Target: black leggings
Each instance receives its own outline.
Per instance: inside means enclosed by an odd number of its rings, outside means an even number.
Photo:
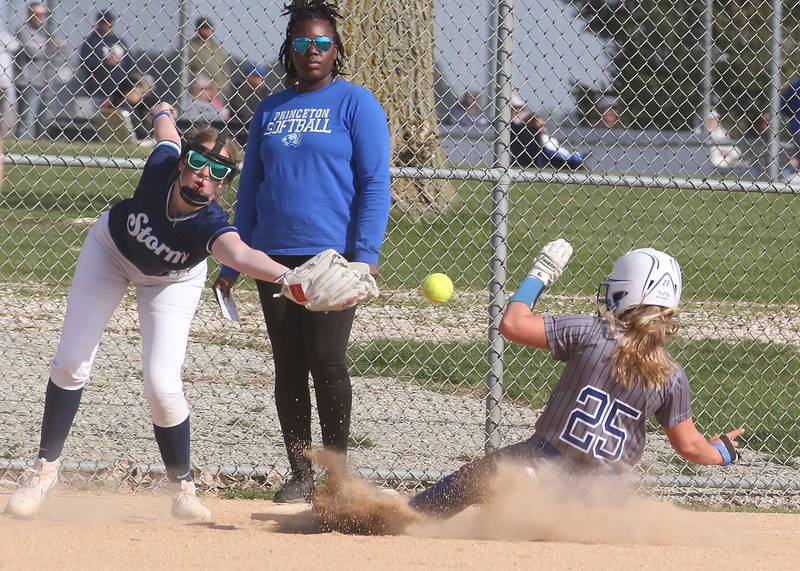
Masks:
[[[337,312],[311,312],[282,296],[272,297],[281,287],[273,283],[256,281],[272,348],[275,367],[275,402],[291,469],[294,475],[310,473],[311,466],[304,454],[311,444],[311,406],[308,373],[312,375],[324,447],[342,453],[347,452],[352,402],[352,389],[346,361],[346,352],[356,307]],[[273,256],[277,261],[294,268],[307,258]]]

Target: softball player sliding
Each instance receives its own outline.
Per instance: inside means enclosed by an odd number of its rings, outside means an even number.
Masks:
[[[173,491],[172,515],[181,519],[210,518],[210,513],[197,499],[190,469],[189,411],[183,391],[181,373],[189,330],[206,278],[206,258],[210,253],[223,263],[261,280],[275,281],[289,269],[243,243],[227,214],[214,199],[228,187],[237,173],[237,150],[233,142],[211,128],[198,132],[182,150],[171,105],[160,103],[149,112],[157,143],[146,164],[133,196],[115,204],[93,227],[80,254],[68,302],[60,344],[51,364],[50,380],[47,385],[38,456],[26,472],[21,486],[11,497],[5,512],[18,516],[32,516],[58,480],[59,457],[79,405],[83,387],[87,383],[100,338],[113,313],[131,283],[136,289],[142,341],[144,394],[149,404],[155,436]]]
[[[555,461],[569,473],[612,475],[628,472],[642,456],[647,418],[654,416],[665,430],[671,445],[683,458],[698,464],[729,464],[737,459],[736,438],[744,432],[742,428],[708,440],[693,425],[688,382],[684,370],[669,354],[664,344],[679,330],[675,315],[681,295],[681,270],[675,258],[651,248],[633,250],[617,260],[608,279],[602,282],[598,295],[602,311],[596,316],[572,315],[537,315],[532,310],[543,290],[559,277],[572,253],[572,247],[562,239],[547,244],[507,306],[499,330],[508,340],[541,349],[549,349],[554,358],[568,363],[529,439],[500,449],[459,469],[411,499],[410,505],[418,511],[435,516],[449,516],[487,498],[489,483],[499,461],[522,463],[535,472],[537,462]]]

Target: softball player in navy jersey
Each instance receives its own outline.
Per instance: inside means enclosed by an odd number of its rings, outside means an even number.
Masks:
[[[628,472],[639,460],[644,449],[647,418],[654,416],[663,427],[673,448],[685,459],[698,464],[728,464],[737,459],[735,438],[744,432],[742,428],[708,440],[693,425],[688,382],[684,369],[674,361],[664,345],[679,330],[675,315],[681,293],[681,269],[674,258],[651,248],[634,250],[619,258],[597,295],[602,307],[599,315],[537,315],[532,310],[541,292],[560,275],[573,250],[564,239],[547,244],[509,303],[500,324],[500,333],[511,341],[542,349],[549,349],[555,359],[566,362],[566,368],[554,388],[530,438],[498,450],[459,469],[411,499],[410,506],[423,513],[447,517],[487,498],[490,481],[500,460],[522,464],[534,471],[537,462],[554,461],[569,474],[611,476]]]
[[[156,440],[174,490],[172,512],[179,519],[210,518],[210,513],[197,499],[190,469],[189,409],[183,391],[181,376],[189,330],[206,278],[206,259],[210,253],[223,263],[262,280],[275,281],[288,269],[263,253],[247,247],[215,198],[224,191],[236,174],[236,145],[213,129],[202,130],[182,149],[171,106],[160,102],[150,113],[157,143],[147,161],[133,196],[117,203],[93,226],[79,257],[69,298],[60,344],[51,364],[50,380],[47,387],[38,456],[6,507],[7,513],[19,516],[33,516],[57,481],[61,452],[79,405],[83,387],[87,384],[99,341],[113,313],[131,284],[136,288],[142,343],[144,395],[149,404]]]

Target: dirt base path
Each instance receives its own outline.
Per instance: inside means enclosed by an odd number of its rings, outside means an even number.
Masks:
[[[670,545],[592,544],[561,542],[485,540],[396,536],[352,536],[321,531],[316,517],[304,506],[279,506],[267,501],[239,501],[208,498],[203,500],[214,514],[214,521],[204,524],[179,524],[170,518],[168,497],[136,494],[101,496],[64,492],[51,499],[38,520],[24,521],[0,515],[0,569],[60,568],[67,569],[164,569],[205,568],[246,569],[261,568],[286,569],[370,569],[605,568],[726,568],[735,569],[796,568],[800,560],[800,515],[757,513],[688,513],[683,515],[714,527],[716,532],[738,537],[734,544],[682,543]],[[5,505],[9,494],[0,494],[0,504]]]

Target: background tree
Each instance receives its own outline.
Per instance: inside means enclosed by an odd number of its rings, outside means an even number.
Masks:
[[[565,0],[575,7],[590,29],[601,37],[610,40],[612,84],[619,93],[626,112],[635,126],[677,129],[687,128],[695,124],[702,106],[704,15],[707,0]],[[771,19],[772,9],[770,0],[714,0],[712,86],[722,111],[728,116],[748,120],[769,107]],[[784,60],[782,84],[797,73],[800,57],[798,50],[789,48],[800,40],[798,25],[799,0],[784,1]]]
[[[403,2],[392,0],[339,0],[337,4],[344,17],[342,33],[347,53],[346,78],[370,88],[384,106],[388,116],[393,140],[393,164],[400,166],[444,166],[445,159],[438,140],[438,120],[435,112],[436,100],[434,92],[434,0],[410,0]],[[392,193],[396,204],[405,210],[419,212],[440,211],[446,208],[456,195],[449,181],[395,179],[393,183]]]

